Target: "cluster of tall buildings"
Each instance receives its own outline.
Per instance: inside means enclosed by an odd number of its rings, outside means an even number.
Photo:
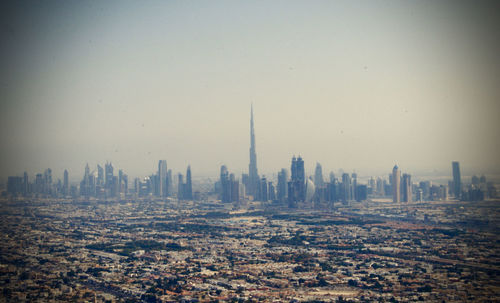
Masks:
[[[142,179],[136,178],[134,180],[134,195],[140,197],[149,197],[164,198],[176,196],[178,200],[193,200],[193,194],[191,170],[190,166],[187,167],[186,175],[184,180],[184,176],[180,172],[177,176],[177,180],[174,180],[172,170],[167,168],[167,160],[159,160],[158,165],[158,169],[156,173]],[[177,183],[177,191],[174,190],[174,184]]]
[[[52,171],[49,167],[42,173],[37,173],[34,179],[30,180],[28,173],[24,172],[23,176],[9,176],[7,180],[7,192],[12,195],[33,196],[31,195],[39,196],[54,197],[62,194],[67,196],[70,192],[68,174],[67,170],[64,173],[64,181],[59,180],[55,183],[53,182]]]
[[[401,173],[399,168],[396,164],[393,169],[392,174],[390,179],[390,183],[392,187],[393,197],[393,202],[396,203],[404,202],[411,203],[412,201],[412,188],[411,175],[406,173],[401,176]]]
[[[178,176],[178,192],[177,196],[178,200],[193,200],[192,180],[191,173],[191,167],[189,166],[187,167],[186,176],[186,182],[184,182],[183,174],[179,173]]]
[[[222,165],[220,171],[220,178],[218,182],[215,187],[217,192],[218,191],[221,202],[226,203],[233,203],[240,202],[240,196],[244,196],[244,186],[240,184],[233,173],[230,173],[225,165]]]
[[[396,164],[387,180],[371,178],[367,184],[359,184],[357,174],[342,173],[339,180],[331,172],[328,180],[324,180],[322,166],[317,162],[314,176],[306,177],[304,161],[300,155],[291,159],[290,175],[285,167],[277,173],[276,185],[272,180],[258,174],[253,105],[250,114],[250,141],[248,173],[242,174],[241,182],[223,165],[220,170],[220,177],[214,187],[222,203],[234,203],[249,199],[286,205],[291,208],[312,207],[332,207],[336,201],[346,204],[350,201],[362,201],[367,199],[368,195],[375,197],[391,197],[394,203],[430,200],[447,200],[449,195],[457,199],[476,201],[496,197],[496,189],[492,182],[487,182],[485,177],[473,177],[470,185],[466,186],[462,184],[459,162],[452,162],[452,179],[447,186],[433,184],[429,181],[424,181],[414,184],[410,174],[402,173]],[[167,169],[167,160],[159,160],[157,172],[144,178],[135,178],[130,190],[128,176],[120,169],[115,176],[112,163],[106,163],[103,167],[99,165],[92,172],[86,164],[84,175],[79,185],[70,185],[68,171],[64,171],[63,181],[53,182],[51,169],[46,169],[44,173],[37,174],[31,183],[27,172],[22,176],[9,176],[7,184],[7,193],[13,195],[59,197],[78,196],[102,198],[109,198],[126,196],[167,198],[176,196],[178,200],[190,200],[194,199],[191,171],[191,166],[187,167],[185,176],[179,173],[174,181],[172,170]],[[175,182],[178,190],[173,190]]]
[[[472,176],[470,185],[465,186],[462,184],[461,177],[459,162],[454,161],[452,164],[452,169],[453,179],[448,186],[453,189],[452,194],[458,199],[469,201],[479,201],[483,200],[487,198],[497,198],[497,190],[495,186],[492,182],[487,182],[486,178],[484,175],[480,177],[476,176],[477,175]]]
[[[97,165],[96,169],[91,172],[88,164],[86,165],[83,179],[80,183],[79,195],[87,197],[95,197],[100,198],[117,197],[128,192],[128,176],[120,169],[117,175],[114,174],[114,168],[111,162],[106,162],[103,169],[102,165]]]

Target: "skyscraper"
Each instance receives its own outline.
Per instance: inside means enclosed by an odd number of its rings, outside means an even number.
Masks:
[[[269,200],[268,193],[268,185],[267,180],[265,176],[264,175],[261,179],[260,188],[260,201],[265,202],[266,202]]]
[[[104,171],[102,167],[98,164],[97,167],[97,185],[102,186],[104,185]]]
[[[393,197],[393,201],[394,203],[398,203],[401,201],[400,198],[400,171],[397,165],[395,165],[393,169],[392,176],[392,183]]]
[[[113,171],[113,167],[111,163],[106,163],[105,166],[105,186],[109,191],[112,189],[113,185],[113,175],[114,177]]]
[[[292,159],[292,165],[291,167],[292,175],[291,177],[292,181],[298,180],[304,183],[305,185],[305,177],[304,162],[300,155],[297,159],[295,156]]]
[[[124,177],[123,179],[124,174],[122,169],[119,169],[118,178],[118,193],[122,193],[124,191],[124,187],[123,182],[124,184]]]
[[[167,173],[167,183],[166,196],[170,196],[173,191],[173,176],[172,171],[170,168]]]
[[[226,203],[230,202],[230,192],[229,177],[229,173],[226,166],[222,164],[220,171],[220,187],[221,193],[220,191],[221,202]]]
[[[168,190],[167,177],[167,164],[166,160],[159,160],[158,167],[158,196],[162,197],[166,197],[167,195]]]
[[[459,199],[461,196],[461,177],[459,163],[458,161],[453,161],[452,163],[453,183],[453,193],[455,197],[455,198]]]
[[[350,175],[347,173],[343,173],[342,176],[341,193],[341,197],[342,201],[344,204],[352,200],[353,196],[352,191],[352,181]]]
[[[191,170],[190,165],[188,165],[186,175],[186,182],[184,190],[184,199],[188,200],[192,200],[193,198],[192,189]]]
[[[351,178],[352,176],[351,183],[351,199],[356,200],[358,200],[357,194],[357,190],[356,190],[358,185],[357,182],[357,173],[352,173]]]
[[[288,184],[288,197],[289,207],[294,208],[298,206],[296,202],[301,202],[305,201],[306,188],[305,185],[305,177],[304,162],[300,156],[296,159],[295,155],[292,159],[291,170],[291,180]]]
[[[63,194],[65,195],[69,195],[69,175],[67,170],[65,168],[64,172],[63,181]]]
[[[249,178],[248,187],[247,191],[254,197],[254,201],[259,196],[260,179],[258,175],[256,150],[255,141],[254,123],[253,114],[253,104],[251,107],[250,131],[250,153],[249,174]]]
[[[239,181],[236,179],[234,174],[230,174],[226,166],[222,164],[220,171],[219,190],[221,202],[226,203],[235,202],[239,202],[240,198],[240,192]]]
[[[411,175],[409,174],[403,174],[402,183],[402,201],[405,202],[411,203],[412,201],[412,190]]]
[[[277,194],[277,197],[279,201],[284,202],[287,196],[287,191],[288,173],[287,171],[284,167],[278,174]]]
[[[23,194],[26,196],[28,194],[29,190],[29,184],[28,173],[26,172],[24,172],[23,177]]]
[[[229,177],[230,196],[230,202],[239,202],[239,181],[236,179],[234,174],[232,172]]]
[[[324,182],[323,180],[322,167],[320,163],[317,163],[315,171],[314,182],[315,186],[318,187],[319,187],[323,186]]]
[[[178,175],[178,200],[183,200],[184,198],[184,189],[183,176],[180,172]]]

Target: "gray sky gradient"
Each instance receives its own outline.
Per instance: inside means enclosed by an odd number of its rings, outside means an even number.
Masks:
[[[109,160],[133,176],[145,175],[155,171],[158,159],[166,159],[173,171],[183,171],[191,163],[195,175],[217,175],[221,163],[237,174],[248,170],[250,103],[254,103],[259,172],[270,174],[290,165],[292,154],[301,154],[311,174],[316,162],[322,162],[324,174],[340,168],[365,174],[388,173],[396,162],[405,171],[451,171],[451,160],[459,160],[465,171],[500,172],[500,106],[499,11],[494,2],[426,1],[48,1],[16,2],[2,7],[0,97],[1,176],[15,175],[27,170],[32,174],[50,166],[58,177],[66,167],[79,178],[87,161],[92,166]]]

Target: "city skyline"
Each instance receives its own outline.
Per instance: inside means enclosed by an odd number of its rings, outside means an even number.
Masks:
[[[157,3],[150,5],[103,3],[63,3],[54,1],[42,4],[12,3],[4,6],[6,30],[1,36],[4,40],[0,137],[2,144],[0,171],[3,177],[24,171],[35,172],[50,167],[59,175],[66,169],[79,175],[87,161],[91,166],[111,160],[132,175],[147,175],[159,159],[167,159],[173,171],[182,171],[190,163],[198,175],[217,176],[220,165],[225,164],[238,174],[248,170],[248,107],[253,102],[255,113],[255,132],[258,136],[259,173],[267,175],[288,166],[288,159],[295,154],[308,159],[306,171],[312,175],[315,162],[321,162],[325,172],[341,169],[375,175],[384,173],[396,163],[415,174],[425,172],[448,175],[450,161],[460,161],[464,175],[476,173],[497,174],[500,170],[500,160],[496,154],[500,143],[498,88],[498,39],[495,31],[498,20],[490,2],[435,2],[430,1],[387,3],[336,2],[214,3],[197,5],[179,2]]]
[[[249,177],[248,189],[248,193],[258,196],[261,181],[260,177],[266,178],[266,174],[259,176],[257,166],[256,138],[255,137],[253,102],[250,108],[250,138],[249,161],[248,170],[240,172],[241,177],[245,175]],[[159,160],[158,165],[158,177],[160,180],[158,191],[162,193],[161,195],[166,195],[163,188],[167,172],[167,160]],[[323,174],[320,162],[316,162],[314,170],[303,168],[305,176],[312,178],[316,180],[327,176]],[[94,164],[95,169],[90,171],[89,163],[86,161],[84,172],[84,179],[90,174],[95,174],[98,179],[103,178],[103,170],[99,163]],[[267,176],[272,176],[275,181],[279,180],[279,174],[288,169],[282,167],[281,171],[268,172]],[[422,180],[429,176],[440,177],[447,177],[446,172],[438,172],[445,175],[437,174],[435,168],[433,173],[427,175],[425,174],[421,176]],[[338,168],[329,170],[330,175],[337,173],[341,176],[345,172],[343,168]],[[458,163],[457,161],[452,161],[452,175],[454,182]],[[377,176],[384,175],[385,172],[379,172],[374,174],[368,174],[362,175],[365,179]],[[105,168],[111,167],[111,176],[112,174],[112,161],[106,160]],[[68,172],[65,167],[63,174],[63,179],[68,180]],[[198,178],[210,178],[216,176],[210,175],[199,175]],[[472,177],[478,175],[476,170],[468,177]],[[178,174],[182,185],[182,174],[179,170]],[[79,181],[79,177],[72,176],[74,182]],[[141,176],[135,176],[136,178],[147,177],[148,173]],[[23,173],[25,178],[28,175],[26,169]],[[190,164],[187,164],[188,170],[190,177]],[[357,175],[356,169],[352,169],[352,173]],[[443,179],[440,182],[444,184],[447,181]],[[46,168],[49,170],[53,173],[51,168]],[[458,171],[458,178],[460,178],[460,174]],[[294,153],[293,158],[295,159],[296,155]],[[300,152],[298,156],[301,160]],[[494,175],[494,179],[499,176]],[[256,186],[251,184],[256,182]],[[18,171],[17,176],[21,175]],[[35,176],[34,171],[31,175]],[[396,164],[394,169],[398,168]],[[122,173],[122,168],[119,173]]]
[[[0,302],[452,302],[500,301],[500,87],[500,1],[430,0],[371,1],[355,0],[196,1],[166,0],[131,1],[21,0],[0,2],[0,211]]]

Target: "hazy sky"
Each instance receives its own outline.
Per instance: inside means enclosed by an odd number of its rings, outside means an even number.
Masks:
[[[1,7],[0,138],[1,145],[0,174],[4,176],[29,171],[31,175],[50,166],[58,177],[66,167],[74,178],[82,176],[86,161],[92,166],[109,160],[132,176],[146,175],[156,170],[158,159],[166,159],[173,172],[182,171],[191,163],[194,175],[217,175],[221,163],[237,174],[249,170],[249,104],[254,103],[258,164],[259,172],[268,174],[290,166],[291,156],[301,154],[310,174],[317,161],[322,163],[325,174],[332,170],[357,171],[361,174],[389,173],[396,162],[405,172],[451,171],[451,160],[458,160],[465,171],[500,172],[500,62],[499,5],[477,1],[122,1],[14,1]]]

